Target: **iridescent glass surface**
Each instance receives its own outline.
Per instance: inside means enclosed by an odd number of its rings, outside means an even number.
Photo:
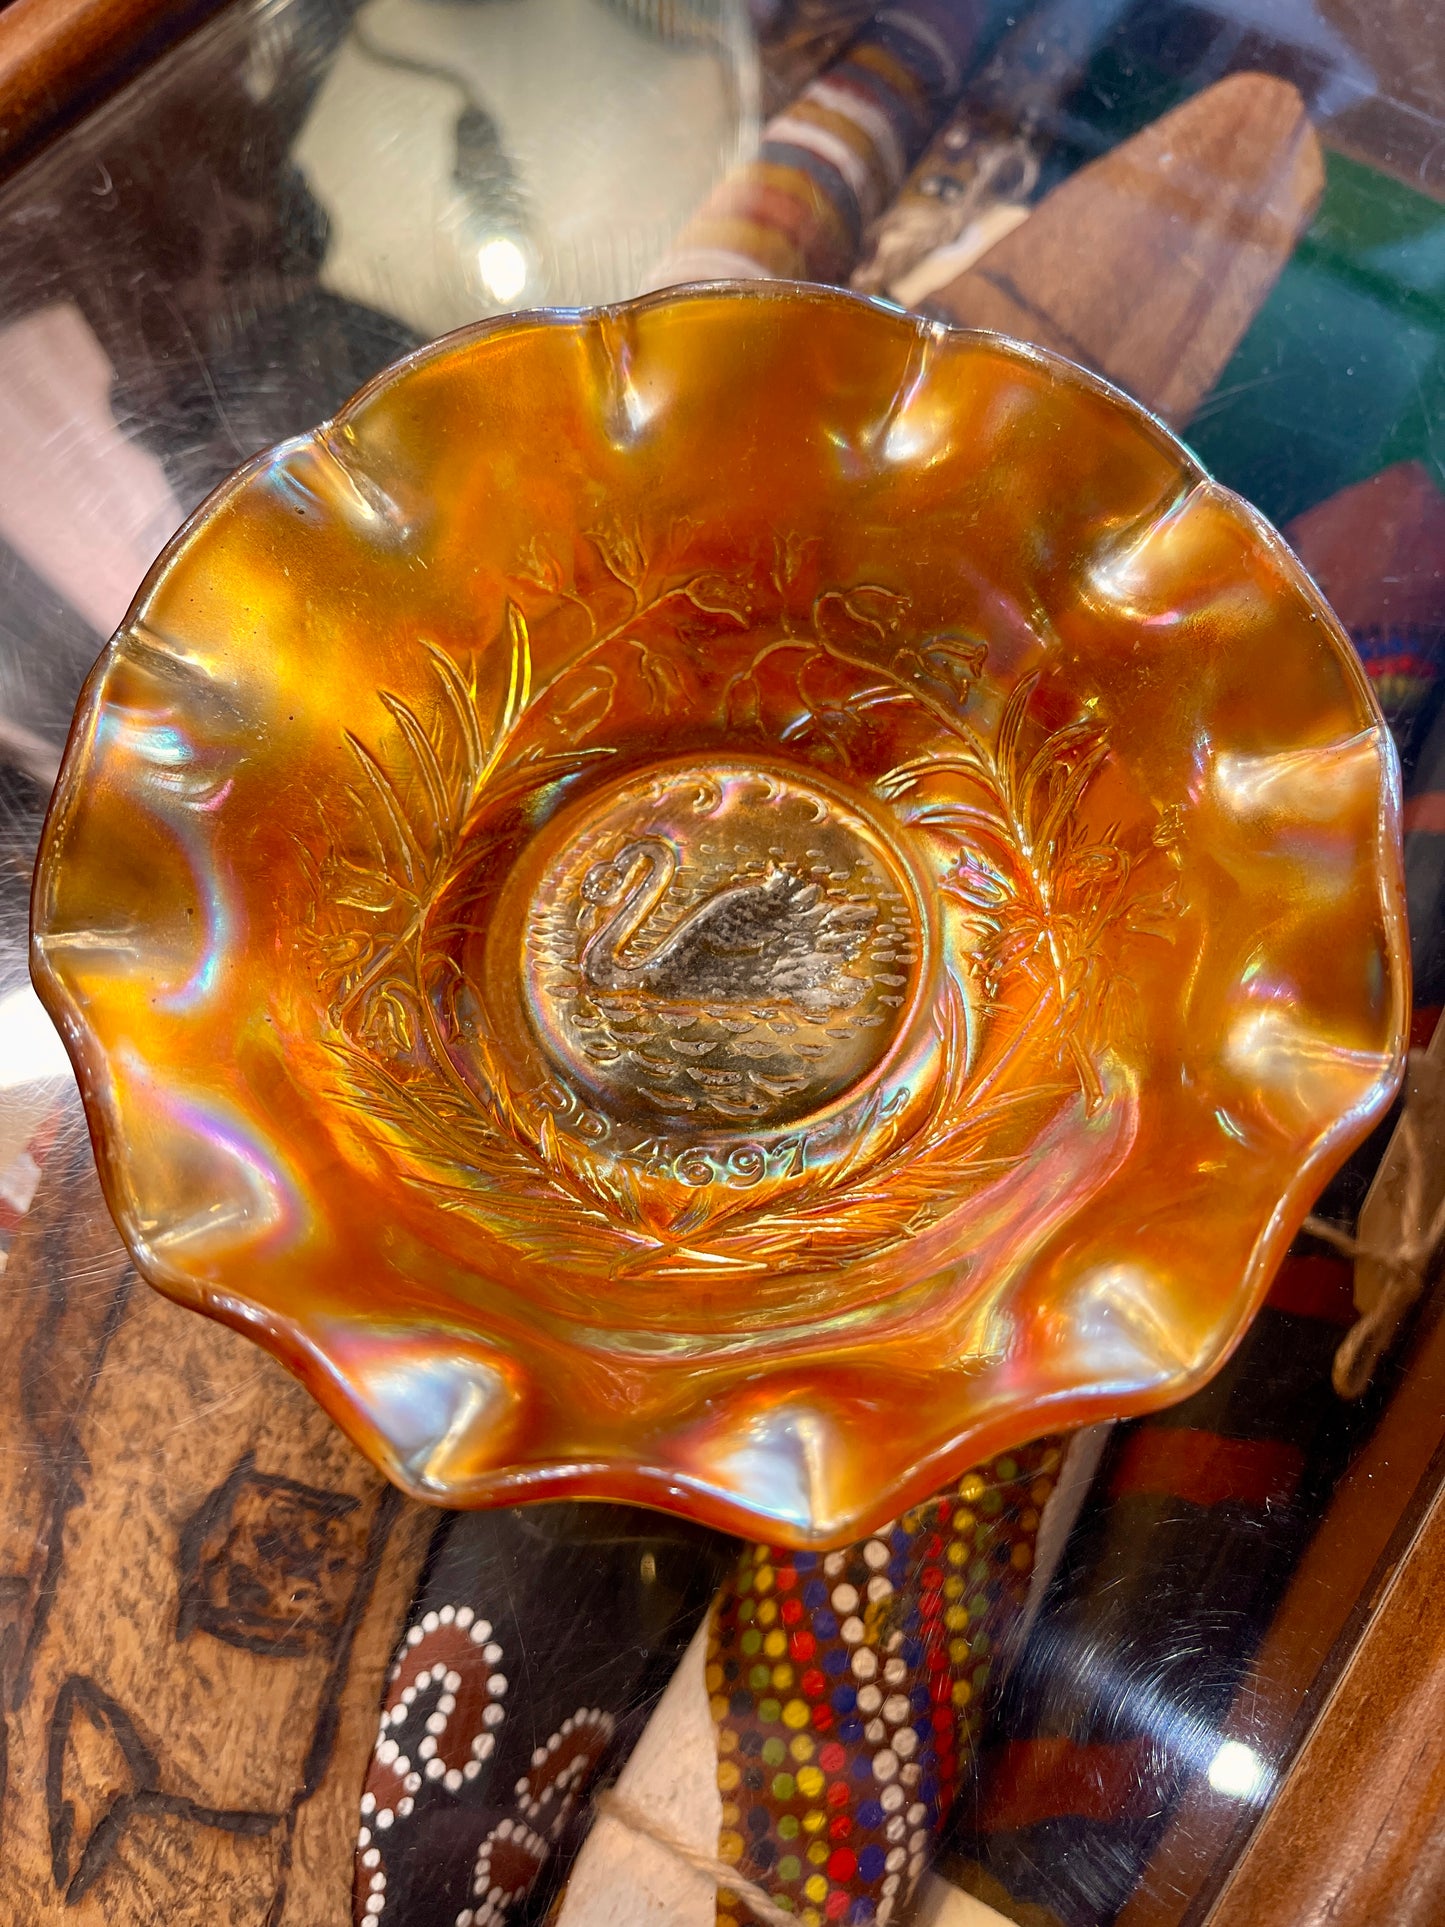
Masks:
[[[462,1502],[559,1492],[647,1498],[821,1542],[854,1536],[970,1462],[1059,1424],[1153,1408],[1199,1383],[1230,1349],[1318,1188],[1394,1093],[1407,1013],[1395,752],[1352,649],[1283,543],[1131,403],[1048,356],[824,292],[764,288],[656,297],[590,318],[521,318],[418,352],[318,432],[262,458],[216,497],[164,557],[88,687],[53,807],[33,908],[36,978],[76,1057],[113,1210],[146,1276],[271,1343],[391,1474],[418,1492]]]

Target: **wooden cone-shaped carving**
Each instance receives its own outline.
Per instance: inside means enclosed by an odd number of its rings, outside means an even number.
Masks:
[[[931,300],[952,321],[1015,335],[1062,353],[1118,382],[1175,426],[1183,426],[1212,386],[1277,277],[1317,205],[1324,184],[1320,150],[1298,92],[1287,82],[1261,74],[1240,74],[1220,82],[1071,177],[1046,197],[1034,214]]]

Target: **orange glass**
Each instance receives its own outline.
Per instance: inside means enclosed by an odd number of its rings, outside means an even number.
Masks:
[[[36,874],[33,973],[76,1061],[110,1205],[143,1273],[162,1290],[252,1333],[300,1374],[361,1447],[412,1493],[458,1505],[574,1493],[642,1500],[795,1544],[851,1540],[963,1467],[1049,1428],[1159,1407],[1196,1387],[1229,1353],[1320,1184],[1379,1116],[1400,1080],[1407,1006],[1397,764],[1345,635],[1278,536],[1126,398],[1053,357],[817,289],[676,292],[597,314],[510,318],[448,338],[386,372],[332,423],[253,462],[214,497],[164,555],[83,695]]]

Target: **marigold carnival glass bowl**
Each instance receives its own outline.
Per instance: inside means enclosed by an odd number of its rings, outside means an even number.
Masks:
[[[965,1464],[1052,1428],[1174,1401],[1222,1363],[1323,1180],[1380,1115],[1399,1082],[1407,1007],[1397,768],[1386,730],[1342,631],[1281,540],[1134,403],[1052,356],[816,288],[707,289],[657,296],[606,312],[512,317],[444,339],[383,374],[331,423],[260,458],[220,489],[164,554],[84,691],[45,835],[34,893],[33,974],[75,1060],[111,1208],[144,1276],[272,1348],[396,1482],[461,1505],[570,1493],[638,1499],[798,1544],[847,1540],[924,1496]]]

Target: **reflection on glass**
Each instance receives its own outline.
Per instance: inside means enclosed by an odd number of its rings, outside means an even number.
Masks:
[[[47,1079],[71,1077],[69,1062],[54,1025],[28,983],[0,998],[0,1090],[8,1091]]]
[[[481,245],[478,251],[478,269],[483,285],[498,304],[507,305],[520,295],[527,281],[528,271],[526,257],[518,244],[508,237],[497,237]]]
[[[1251,1746],[1239,1741],[1229,1740],[1220,1745],[1207,1770],[1207,1779],[1213,1791],[1229,1797],[1242,1800],[1254,1798],[1262,1792],[1270,1776],[1266,1764]]]
[[[618,5],[615,0],[530,0],[526,7],[433,4],[428,0],[369,0],[355,15],[291,151],[329,226],[320,279],[329,292],[383,311],[424,335],[435,335],[515,304],[590,305],[634,294],[693,208],[757,140],[755,47],[743,0],[701,0],[695,5]]]

